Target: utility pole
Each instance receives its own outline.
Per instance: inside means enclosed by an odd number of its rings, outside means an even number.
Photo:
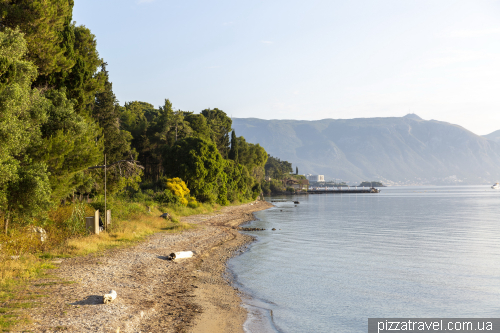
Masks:
[[[128,160],[121,160],[113,163],[109,165],[107,165],[107,158],[105,153],[105,164],[91,167],[87,168],[90,169],[104,169],[105,173],[105,179],[104,183],[105,193],[105,210],[104,215],[105,213],[104,224],[104,228],[107,232],[107,168],[111,167],[115,165],[123,162],[124,163],[134,164],[134,166],[139,168],[144,169],[144,167],[136,163],[139,162],[132,159]]]
[[[106,158],[106,153],[105,156],[105,162],[104,166],[105,174],[105,202],[104,219],[104,229],[107,233],[107,170],[106,163],[107,165]]]

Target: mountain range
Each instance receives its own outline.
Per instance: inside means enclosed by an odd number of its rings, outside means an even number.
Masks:
[[[364,180],[379,181],[389,185],[446,184],[489,184],[500,181],[500,141],[500,130],[483,137],[475,134],[460,126],[436,120],[424,120],[414,114],[409,114],[402,117],[342,119],[326,119],[313,121],[297,120],[267,120],[252,118],[233,118],[233,128],[238,136],[243,136],[248,142],[259,143],[271,155],[290,162],[299,169],[299,174],[323,174],[326,180],[338,179],[353,184]]]

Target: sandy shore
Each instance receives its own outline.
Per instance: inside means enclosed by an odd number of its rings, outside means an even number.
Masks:
[[[35,293],[38,289],[51,295],[41,300],[42,306],[30,310],[31,325],[22,328],[18,331],[37,332],[201,332],[207,333],[242,332],[247,313],[241,306],[241,299],[225,275],[227,259],[238,254],[243,245],[251,241],[250,237],[239,233],[236,229],[239,224],[253,220],[253,212],[269,208],[271,203],[259,202],[232,207],[225,207],[218,212],[210,215],[197,215],[184,218],[184,222],[196,224],[197,228],[178,234],[156,234],[133,247],[108,251],[102,254],[63,260],[59,268],[50,273],[58,277],[36,282],[31,288]],[[166,261],[168,253],[189,250],[196,252],[193,258],[174,261]],[[106,305],[102,304],[102,296],[112,289],[119,295],[114,302]]]

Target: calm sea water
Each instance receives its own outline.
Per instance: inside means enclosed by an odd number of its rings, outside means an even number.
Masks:
[[[378,194],[342,195],[332,194],[287,197],[301,202],[297,207],[290,203],[278,203],[276,207],[256,214],[259,220],[252,222],[248,226],[266,228],[266,231],[248,232],[258,238],[245,253],[231,260],[229,266],[236,277],[240,288],[251,296],[244,301],[251,314],[245,328],[250,332],[367,332],[367,317],[500,317],[500,190],[493,190],[488,186],[463,186],[459,187],[387,187]]]

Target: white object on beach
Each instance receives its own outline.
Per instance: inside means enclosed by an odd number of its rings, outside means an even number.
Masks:
[[[178,252],[175,252],[175,259],[182,259],[189,258],[193,257],[194,253],[191,251],[182,251]]]
[[[111,290],[109,294],[105,294],[103,297],[103,303],[105,304],[110,303],[114,300],[116,299],[117,295],[116,291],[112,290]]]
[[[167,258],[170,260],[180,259],[184,259],[193,257],[194,253],[191,251],[181,251],[179,252],[171,253]]]

